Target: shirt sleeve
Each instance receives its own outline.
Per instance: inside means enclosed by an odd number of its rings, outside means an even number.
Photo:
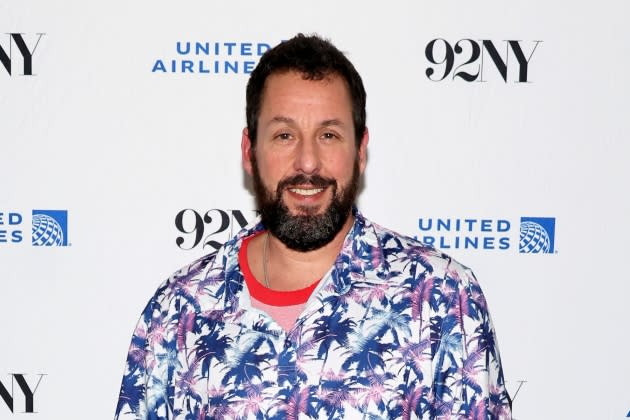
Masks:
[[[184,296],[185,300],[192,299],[189,288],[193,278],[203,272],[208,265],[214,261],[216,252],[204,256],[176,272],[160,286],[143,311],[132,336],[115,414],[115,420],[168,420],[173,414],[175,368],[178,366],[177,335],[179,312],[182,306],[180,296]]]
[[[138,420],[146,418],[147,409],[146,405],[147,375],[148,366],[151,362],[148,339],[154,312],[158,303],[152,298],[144,310],[138,322],[132,337],[128,353],[123,377],[118,401],[115,414],[115,420]]]
[[[441,337],[435,361],[435,380],[434,384],[437,418],[481,419],[504,420],[511,419],[511,401],[505,385],[495,331],[487,307],[486,300],[474,275],[468,268],[455,273],[451,278],[446,278],[447,288],[452,291],[446,313],[441,323]]]

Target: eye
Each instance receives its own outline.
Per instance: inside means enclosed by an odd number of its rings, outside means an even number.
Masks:
[[[326,140],[333,140],[339,138],[339,137],[336,133],[332,132],[324,132],[321,137]]]
[[[281,141],[287,141],[291,139],[292,137],[290,133],[286,132],[282,132],[278,134],[274,137],[274,138]]]

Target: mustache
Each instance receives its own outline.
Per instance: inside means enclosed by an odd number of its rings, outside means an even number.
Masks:
[[[328,186],[336,187],[337,183],[335,179],[330,178],[326,178],[316,174],[314,175],[297,174],[297,175],[292,176],[284,179],[278,183],[277,190],[279,192],[285,189],[293,187],[300,185],[310,185],[314,187],[320,188],[324,188]]]

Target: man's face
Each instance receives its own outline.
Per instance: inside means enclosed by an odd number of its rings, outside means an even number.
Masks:
[[[242,148],[244,168],[253,178],[255,192],[263,223],[277,237],[290,248],[302,251],[316,249],[330,242],[343,227],[347,221],[356,196],[360,174],[364,171],[366,159],[367,133],[363,136],[360,146],[357,151],[352,115],[351,101],[345,81],[337,75],[332,75],[321,80],[304,80],[298,72],[286,72],[269,76],[265,85],[258,122],[256,147],[253,151],[246,129],[243,134]]]

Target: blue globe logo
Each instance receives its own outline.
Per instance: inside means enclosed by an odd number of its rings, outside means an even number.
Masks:
[[[32,244],[36,246],[64,246],[64,236],[62,227],[55,219],[48,215],[44,214],[34,214],[32,222]]]
[[[531,221],[522,221],[520,228],[520,234],[519,249],[521,253],[551,253],[551,241],[547,230],[539,224]]]

